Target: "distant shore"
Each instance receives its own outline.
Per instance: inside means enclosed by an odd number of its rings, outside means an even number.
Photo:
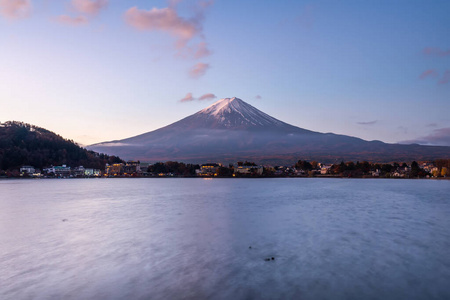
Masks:
[[[37,178],[29,177],[0,177],[0,181],[15,180],[72,180],[89,179],[93,180],[116,179],[124,178],[129,179],[162,179],[175,178],[179,179],[183,178],[204,179],[232,179],[236,180],[241,179],[264,179],[268,178],[273,179],[277,178],[282,179],[289,179],[287,178],[296,179],[342,179],[378,179],[401,180],[450,180],[450,177],[428,177],[430,178],[422,177],[407,177],[409,178],[401,177],[371,177],[367,176],[361,177],[332,176],[328,175],[322,176],[243,176],[239,177],[225,176],[201,176],[203,177],[195,176],[114,176],[106,177],[108,176],[98,177],[41,177]]]

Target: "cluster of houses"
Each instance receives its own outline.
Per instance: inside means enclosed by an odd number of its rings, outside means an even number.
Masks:
[[[33,177],[37,178],[42,177],[48,177],[71,178],[96,177],[100,177],[102,175],[101,170],[97,169],[89,168],[85,168],[82,166],[72,168],[69,166],[64,165],[60,166],[52,166],[47,168],[41,169],[43,170],[36,169],[32,166],[22,166],[19,171],[20,172],[20,176]]]
[[[182,175],[175,172],[165,173],[153,173],[149,172],[151,164],[134,161],[129,161],[125,163],[106,164],[105,170],[86,168],[82,166],[72,168],[66,165],[49,167],[42,170],[36,169],[32,166],[24,166],[20,168],[20,176],[29,177],[51,177],[68,178],[101,177],[145,177],[149,176],[164,177],[168,177]],[[219,163],[210,163],[199,165],[192,176],[205,177],[223,177],[230,176],[234,177],[249,176],[277,176],[281,177],[288,176],[293,177],[316,176],[333,176],[333,165],[330,165],[318,163],[312,170],[305,170],[289,166],[278,166],[244,165],[241,163],[234,165],[230,165],[226,167]],[[408,178],[411,171],[411,167],[404,164],[393,169],[388,173],[383,172],[379,169],[370,170],[365,176],[376,177],[385,177]],[[423,163],[418,166],[427,173],[427,177],[439,177],[442,171],[432,163]]]
[[[324,176],[337,175],[333,173],[333,165],[318,163],[316,168],[309,170],[298,169],[294,167],[286,167],[282,166],[273,168],[273,174],[276,176]],[[392,170],[389,172],[384,172],[378,168],[374,168],[368,171],[364,176],[375,177],[380,177],[403,178],[409,178],[411,173],[411,165],[402,164],[397,167],[393,166]],[[424,162],[419,165],[419,168],[428,174],[430,174],[425,177],[439,177],[443,173],[434,163],[428,162]]]
[[[290,166],[266,166],[244,165],[235,165],[227,167],[232,171],[232,177],[244,175],[259,176],[265,175],[279,177],[294,177],[317,176],[341,176],[338,174],[334,173],[333,166],[334,165],[318,163],[312,170],[307,170]],[[369,177],[409,178],[411,173],[411,166],[404,164],[396,166],[392,165],[393,169],[389,172],[383,172],[381,169],[373,168],[363,175]],[[220,176],[219,169],[224,167],[220,164],[216,163],[217,164],[207,164],[201,165],[200,169],[196,169],[196,175],[199,176],[209,177]],[[429,175],[425,177],[438,177],[442,174],[442,170],[435,166],[434,163],[427,162],[419,165],[419,168]]]
[[[262,176],[264,168],[263,166],[256,166],[250,165],[246,166],[242,165],[237,165],[232,168],[233,177],[238,174],[243,175],[253,175]],[[204,164],[200,166],[200,169],[196,169],[196,175],[203,177],[211,177],[220,175],[219,169],[225,167],[219,163],[212,163],[210,164]]]

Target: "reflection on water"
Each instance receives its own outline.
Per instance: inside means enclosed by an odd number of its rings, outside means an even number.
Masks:
[[[425,180],[265,179],[169,179],[5,180],[0,183],[0,299],[279,299],[283,298],[314,299],[450,299],[450,217],[450,182]]]

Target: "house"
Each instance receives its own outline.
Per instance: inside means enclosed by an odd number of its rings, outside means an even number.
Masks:
[[[380,177],[381,173],[382,172],[378,169],[374,170],[376,171],[372,171],[370,172],[372,177]]]
[[[84,176],[89,177],[97,177],[101,176],[101,171],[98,169],[86,168],[84,172]]]
[[[85,168],[83,166],[79,166],[79,167],[74,168],[72,172],[72,175],[75,177],[84,177],[85,175]]]
[[[26,174],[30,174],[28,175],[34,174],[36,170],[35,169],[33,166],[22,166],[20,169],[20,173],[21,175]]]
[[[211,163],[207,164],[202,164],[199,170],[196,170],[196,174],[199,176],[217,176],[219,168],[223,165],[216,163]]]
[[[44,173],[48,174],[46,175],[51,175],[59,177],[69,177],[71,174],[71,168],[66,166],[67,165],[64,165],[60,166],[52,166],[48,168],[44,169]]]
[[[55,176],[62,177],[69,177],[71,174],[71,168],[65,165],[60,166],[52,167],[54,168],[54,172]]]
[[[263,166],[236,166],[238,167],[234,167],[234,173],[245,174],[249,174],[262,175],[263,173]]]
[[[141,173],[140,162],[132,161],[128,161],[123,167],[123,174],[128,175]]]
[[[330,165],[321,165],[320,174],[324,175],[328,174],[331,167]]]
[[[116,164],[111,164],[113,165],[106,164],[105,169],[105,175],[112,176],[117,176],[123,174],[123,170],[124,164],[122,163],[114,163]]]

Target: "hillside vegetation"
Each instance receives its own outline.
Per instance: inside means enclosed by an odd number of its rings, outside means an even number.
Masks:
[[[0,123],[0,170],[10,170],[17,169],[24,165],[29,165],[40,168],[65,164],[69,166],[83,166],[89,168],[104,169],[106,163],[110,163],[123,162],[120,158],[94,152],[81,147],[71,140],[66,139],[48,130],[32,125],[15,121],[9,121],[4,123]]]

